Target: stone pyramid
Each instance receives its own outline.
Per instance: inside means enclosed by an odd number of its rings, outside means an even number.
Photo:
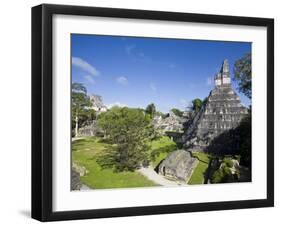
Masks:
[[[224,60],[220,71],[215,77],[215,87],[210,93],[205,104],[202,107],[200,111],[196,114],[183,136],[184,147],[189,150],[198,151],[205,151],[210,144],[214,138],[226,131],[236,128],[239,124],[242,119],[248,114],[248,109],[241,104],[240,99],[236,93],[233,89],[231,85],[231,81],[229,69],[229,64],[227,60]]]

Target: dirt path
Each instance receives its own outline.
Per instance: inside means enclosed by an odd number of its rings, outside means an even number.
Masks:
[[[81,185],[80,191],[83,190],[81,191],[86,191],[93,190],[91,188],[83,184],[82,183],[82,187]]]
[[[150,166],[146,168],[142,168],[137,171],[152,181],[159,185],[164,186],[181,186],[186,185],[185,183],[172,181],[167,179],[160,175],[156,173],[152,167]]]
[[[74,141],[79,140],[85,138],[83,137],[72,137],[72,141]]]

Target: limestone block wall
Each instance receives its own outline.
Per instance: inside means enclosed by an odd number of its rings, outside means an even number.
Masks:
[[[215,81],[215,87],[210,93],[205,104],[197,114],[183,136],[183,140],[186,148],[194,149],[199,151],[205,149],[215,137],[226,131],[236,128],[244,117],[248,114],[248,109],[242,105],[239,97],[233,89],[231,85],[228,66],[228,62],[225,60],[222,66],[221,73],[217,74]]]

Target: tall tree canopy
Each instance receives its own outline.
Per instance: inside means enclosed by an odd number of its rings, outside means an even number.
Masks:
[[[72,120],[74,123],[75,132],[75,136],[79,135],[78,134],[79,124],[83,117],[84,118],[86,115],[90,114],[94,113],[88,109],[92,106],[92,104],[89,97],[87,95],[87,90],[85,86],[82,85],[84,84],[78,83],[73,83],[72,86]]]
[[[156,108],[154,104],[152,103],[150,104],[146,107],[145,112],[151,116],[152,119],[155,115],[156,113]]]
[[[239,139],[238,143],[240,144],[239,154],[241,157],[241,164],[246,166],[251,167],[251,162],[252,156],[251,151],[252,153],[252,131],[251,120],[252,122],[251,115],[251,109],[250,107],[249,114],[241,121],[240,125],[236,128],[237,135],[238,133],[237,139]]]
[[[199,112],[203,104],[202,100],[198,98],[197,98],[193,100],[192,101],[192,110],[196,112],[196,113]]]
[[[202,105],[206,105],[207,101],[208,101],[208,97],[205,97],[202,102]]]
[[[182,117],[183,115],[183,111],[180,110],[176,108],[172,108],[171,111],[177,116]]]
[[[126,107],[122,108],[118,107],[114,107],[110,109],[110,110],[99,115],[98,121],[98,125],[102,128],[105,134],[108,141],[113,144],[112,147],[105,150],[98,160],[101,166],[106,167],[111,167],[118,171],[132,171],[140,166],[144,162],[148,159],[147,153],[148,149],[147,142],[151,137],[150,137],[153,132],[153,127],[151,124],[151,119],[149,115],[144,113],[142,109],[134,109]]]
[[[238,81],[239,91],[243,93],[249,98],[251,99],[252,95],[252,76],[251,67],[252,69],[251,53],[247,53],[241,58],[236,61],[234,65],[234,79]]]
[[[239,91],[241,92],[250,99],[252,98],[252,72],[251,70],[252,68],[251,53],[247,53],[241,58],[236,61],[234,67],[234,77],[238,82],[239,87]],[[252,132],[251,127],[252,129],[251,116],[251,105],[250,107],[248,116],[243,119],[237,129],[239,136],[240,149],[241,163],[244,165],[251,167],[251,145],[252,141],[251,136]]]

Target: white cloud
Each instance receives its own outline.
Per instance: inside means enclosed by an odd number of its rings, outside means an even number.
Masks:
[[[84,78],[86,81],[88,83],[92,85],[94,85],[96,83],[92,76],[91,75],[88,75],[84,76]]]
[[[206,80],[206,85],[209,86],[213,85],[213,77],[208,77]]]
[[[125,76],[121,76],[116,79],[117,83],[121,84],[122,85],[127,85],[128,84],[128,80]]]
[[[110,104],[107,105],[107,106],[109,109],[115,106],[122,107],[127,107],[127,104],[124,104],[117,101],[117,102]]]
[[[191,105],[191,101],[189,101],[187,100],[183,98],[179,100],[180,103],[179,108],[184,110],[188,109]]]
[[[92,76],[98,76],[100,73],[97,69],[86,61],[81,58],[77,57],[72,57],[72,65],[73,65],[88,73]]]
[[[133,51],[136,47],[137,46],[133,44],[131,45],[127,45],[125,48],[127,54],[130,55],[131,55]]]
[[[182,98],[181,100],[180,98],[180,103],[184,106],[185,106],[189,103],[188,102],[187,100]]]
[[[157,88],[155,84],[154,83],[150,83],[149,86],[152,91],[156,92],[157,90]]]
[[[125,50],[127,54],[132,60],[137,61],[148,63],[152,62],[151,58],[146,55],[145,53],[134,44],[130,44],[125,46]]]

